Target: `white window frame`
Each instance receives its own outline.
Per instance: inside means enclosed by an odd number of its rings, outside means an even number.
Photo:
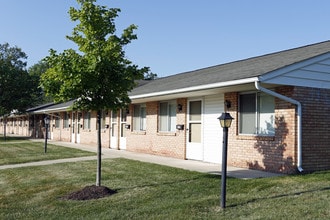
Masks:
[[[271,136],[275,136],[275,98],[267,94],[259,92],[252,92],[248,93],[241,93],[239,96],[239,134],[242,135]],[[254,101],[251,103],[255,106],[249,106],[251,111],[250,116],[253,120],[253,122],[251,120],[248,122],[243,117],[247,115],[242,112],[242,99],[244,95],[254,96]],[[250,132],[242,131],[243,127],[243,123],[250,123],[249,126],[254,126],[254,128],[248,128],[244,130],[251,130]],[[249,102],[245,103],[249,105]]]
[[[146,131],[146,104],[136,104],[135,106],[134,104],[133,119],[133,130],[136,131]]]
[[[85,130],[91,129],[91,112],[87,111],[89,112],[85,111],[83,115],[83,126]]]
[[[70,117],[70,114],[68,112],[64,112],[63,123],[63,128],[69,128],[70,126],[69,127],[70,122],[69,124]]]
[[[176,132],[176,101],[174,100],[170,101],[159,102],[159,109],[158,122],[159,120],[158,128],[159,132]]]

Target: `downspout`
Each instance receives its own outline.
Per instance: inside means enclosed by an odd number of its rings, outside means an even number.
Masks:
[[[298,150],[297,155],[297,168],[299,172],[302,172],[303,171],[302,164],[302,108],[301,103],[296,100],[293,99],[275,92],[265,88],[261,86],[260,85],[259,81],[255,81],[255,85],[256,89],[263,92],[283,100],[291,103],[297,105],[297,146]]]

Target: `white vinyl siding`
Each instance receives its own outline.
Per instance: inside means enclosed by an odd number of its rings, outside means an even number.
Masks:
[[[204,116],[203,122],[204,121],[203,133],[204,139],[203,137],[204,143],[204,161],[214,163],[221,163],[222,153],[222,144],[223,130],[220,125],[218,118],[224,110],[224,94],[216,94],[218,95],[209,96],[205,97],[204,103],[205,107]]]

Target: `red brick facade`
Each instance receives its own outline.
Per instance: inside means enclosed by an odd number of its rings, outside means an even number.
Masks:
[[[147,112],[146,127],[146,131],[134,131],[131,125],[131,132],[127,132],[127,150],[165,156],[170,157],[185,159],[185,152],[186,134],[185,130],[176,130],[176,132],[159,132],[158,126],[159,124],[158,118],[159,106],[159,102],[147,102],[146,105]],[[186,124],[186,117],[187,99],[183,98],[184,99],[177,99],[177,104],[182,104],[182,111],[177,110],[176,115],[177,124]],[[132,125],[133,123],[133,118],[131,113],[127,118],[127,122]],[[133,114],[133,105],[130,110]]]
[[[275,137],[253,136],[249,136],[239,135],[238,130],[238,93],[233,92],[225,94],[225,100],[229,100],[232,104],[229,113],[236,119],[229,130],[228,151],[228,164],[234,166],[284,173],[295,173],[297,164],[297,127],[296,106],[285,101],[275,98]],[[296,87],[285,86],[279,87],[274,91],[280,94],[298,100],[302,105],[302,141],[303,157],[302,162],[304,171],[307,172],[318,170],[330,169],[330,119],[328,115],[330,112],[330,90],[323,89],[314,89],[302,87]]]
[[[227,110],[235,119],[229,131],[228,148],[228,165],[288,174],[297,172],[297,116],[296,106],[275,97],[275,136],[240,135],[238,131],[239,121],[239,92],[225,93],[225,100],[231,101],[231,107]],[[285,96],[293,98],[302,104],[302,168],[307,172],[330,169],[330,116],[330,89],[316,89],[304,87],[282,86],[277,87],[274,91]],[[185,125],[184,130],[177,130],[173,132],[159,132],[159,101],[146,102],[146,131],[133,131],[133,125],[134,105],[129,106],[126,124],[131,126],[125,130],[126,136],[126,150],[183,159],[186,159],[187,98],[181,98],[174,101],[182,106],[182,110],[176,110],[176,124]],[[43,114],[9,118],[7,122],[7,133],[9,133],[40,138],[44,138],[44,131]],[[64,129],[63,124],[64,112],[60,113],[61,120],[59,127],[55,127],[55,116],[51,116],[51,125],[52,139],[69,142],[75,141],[72,135],[72,112],[69,112],[70,117],[69,121],[70,127]],[[93,145],[97,144],[96,112],[91,113],[90,129],[84,129],[83,122],[83,113],[80,113],[80,143]],[[106,114],[105,124],[109,126],[102,129],[102,147],[109,148],[111,140],[111,111]],[[112,148],[119,149],[120,123],[120,118],[118,113],[116,130],[118,145]],[[4,121],[1,121],[0,133],[3,133]]]

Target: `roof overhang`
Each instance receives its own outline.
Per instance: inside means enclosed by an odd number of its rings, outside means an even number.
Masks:
[[[133,104],[138,103],[152,101],[158,100],[157,101],[172,99],[186,97],[184,98],[190,97],[203,96],[216,94],[233,91],[241,91],[245,90],[254,89],[254,81],[258,81],[258,77],[253,77],[251,78],[241,79],[237,80],[222,82],[215,83],[204,85],[189,87],[180,89],[163,91],[159,92],[137,95],[129,96]]]
[[[69,110],[71,106],[67,106],[58,108],[42,109],[37,111],[32,112],[35,114],[43,114],[52,113],[61,112]]]
[[[259,77],[260,78],[260,82],[273,84],[297,86],[308,87],[326,89],[330,89],[330,52],[322,55],[297,63],[282,68],[265,74]]]

